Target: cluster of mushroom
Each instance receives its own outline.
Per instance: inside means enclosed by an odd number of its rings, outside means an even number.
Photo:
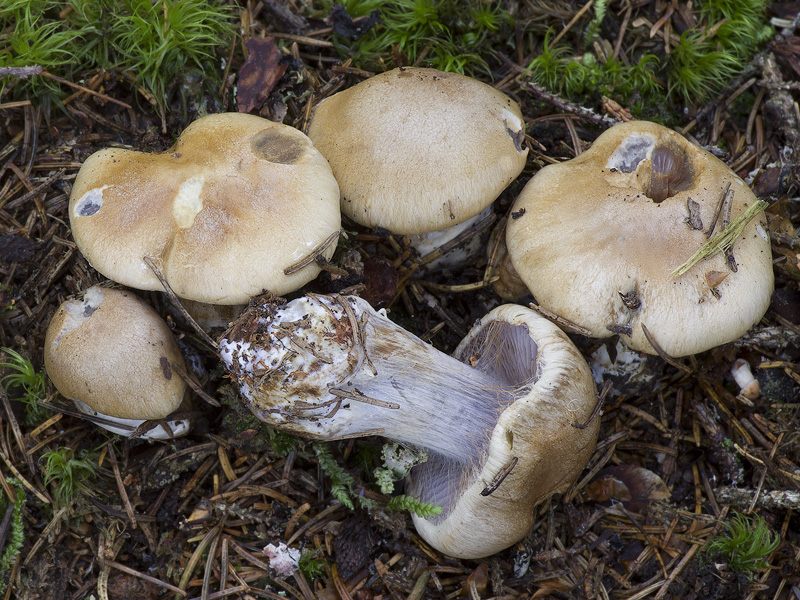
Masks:
[[[422,537],[442,552],[465,558],[481,558],[514,544],[529,531],[536,503],[569,487],[589,460],[598,432],[595,386],[585,359],[559,327],[518,303],[499,306],[478,322],[450,357],[436,351],[355,296],[306,295],[288,302],[275,298],[309,283],[332,255],[340,226],[340,211],[362,225],[422,237],[464,223],[470,227],[526,165],[525,128],[519,105],[492,87],[460,75],[410,67],[384,73],[326,99],[316,107],[308,134],[243,113],[212,115],[190,125],[168,152],[154,155],[111,149],[91,155],[78,175],[69,206],[75,242],[93,266],[108,278],[136,289],[159,290],[168,284],[181,299],[215,305],[249,305],[221,337],[219,355],[250,409],[270,425],[308,437],[329,440],[376,434],[426,451],[429,458],[409,473],[407,492],[444,508],[440,516],[413,519]],[[546,309],[602,338],[616,332],[630,348],[679,356],[700,351],[739,336],[765,312],[773,285],[769,245],[762,220],[743,221],[742,214],[758,208],[750,191],[724,164],[664,127],[640,122],[613,127],[575,160],[541,169],[517,198],[507,230],[508,257],[504,269]],[[137,360],[174,398],[166,413],[148,412],[142,419],[162,419],[176,409],[184,392],[181,379],[172,376],[181,356],[167,353],[168,341],[155,343],[155,326],[112,334],[112,297],[135,302],[132,293],[93,288],[83,301],[62,306],[47,335],[46,366],[58,388],[80,406],[95,392],[104,397],[113,391],[90,384],[81,366],[101,361],[83,353],[77,363],[58,366],[57,353],[76,345],[111,355],[114,344],[158,346],[152,360]],[[684,276],[672,274],[716,228],[715,206],[721,206],[720,229],[739,218],[742,223],[725,253],[692,266]],[[59,381],[58,368],[84,378],[72,387]],[[734,317],[735,329],[723,334],[721,313]],[[734,302],[752,287],[754,296],[739,306]],[[116,373],[127,366],[102,359]],[[700,331],[703,343],[688,339],[692,330]],[[107,418],[108,405],[93,409]],[[167,424],[166,435],[182,428]]]
[[[327,163],[305,135],[295,129],[251,115],[232,113],[207,116],[191,124],[166,153],[152,154],[110,148],[95,153],[84,162],[73,187],[69,209],[71,231],[79,249],[94,268],[113,281],[140,290],[164,290],[160,277],[194,311],[211,311],[213,324],[216,307],[242,305],[265,289],[282,294],[299,288],[319,274],[319,266],[309,256],[331,257],[340,228],[339,189]],[[132,435],[145,420],[163,420],[180,406],[185,392],[183,362],[168,327],[154,311],[144,306],[132,293],[94,287],[87,292],[83,301],[65,301],[48,328],[44,365],[59,391],[100,425],[118,433]],[[189,431],[184,420],[180,426],[150,429],[147,438],[169,437]]]

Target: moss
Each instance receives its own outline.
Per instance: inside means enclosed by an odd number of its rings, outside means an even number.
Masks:
[[[749,60],[772,36],[772,28],[766,24],[767,0],[745,0],[735,2],[727,0],[704,0],[695,4],[694,13],[697,25],[685,31],[669,54],[665,54],[662,45],[641,44],[641,49],[631,57],[630,65],[624,65],[614,57],[599,62],[591,53],[575,58],[573,50],[563,43],[550,49],[550,34],[545,36],[540,52],[528,66],[529,78],[546,88],[582,102],[602,94],[631,107],[635,116],[673,120],[680,114],[679,105],[697,103],[715,93],[741,73]],[[599,9],[586,31],[585,40],[590,43],[598,34],[603,14]],[[663,111],[665,95],[673,107],[671,116]]]
[[[64,2],[53,0],[6,0],[0,13],[0,31],[8,31],[8,47],[3,49],[2,64],[7,67],[40,66],[53,74],[70,80],[78,79],[93,69],[117,69],[133,73],[136,87],[140,88],[162,114],[167,110],[171,96],[182,91],[181,82],[200,73],[210,94],[219,83],[221,71],[216,50],[228,48],[234,32],[232,8],[221,0],[162,0],[155,3],[148,0],[70,0],[65,11]],[[38,102],[57,102],[66,92],[54,80],[40,76],[33,76],[26,79],[0,78],[0,98],[7,94],[12,99],[30,98]]]
[[[721,557],[734,572],[748,574],[768,567],[767,557],[780,545],[780,536],[772,532],[766,522],[761,516],[747,517],[736,512],[733,517],[725,524],[725,532],[710,540],[705,549],[706,555],[710,557]]]
[[[342,58],[351,58],[354,65],[362,68],[383,70],[396,66],[395,56],[405,56],[405,64],[416,64],[464,74],[488,73],[487,59],[512,39],[513,20],[509,13],[498,4],[491,4],[475,0],[392,0],[388,1],[368,0],[342,0],[342,4],[350,17],[355,18],[378,11],[379,22],[356,40],[334,35],[333,41]],[[322,2],[323,11],[330,12],[333,2]]]

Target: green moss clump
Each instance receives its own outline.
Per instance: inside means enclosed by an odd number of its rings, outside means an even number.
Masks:
[[[579,101],[586,101],[589,95],[596,99],[599,94],[605,95],[630,108],[635,117],[665,117],[663,104],[666,95],[675,106],[680,103],[697,104],[715,93],[741,73],[752,56],[771,38],[773,31],[766,18],[767,0],[703,0],[695,4],[694,15],[697,25],[685,31],[668,55],[664,52],[663,45],[643,44],[643,49],[633,55],[628,66],[612,57],[604,61],[598,61],[592,53],[571,57],[572,50],[562,43],[550,49],[550,35],[545,35],[540,54],[528,65],[528,76],[539,85]],[[598,36],[604,14],[604,3],[598,3],[596,13],[586,30],[585,41],[589,43]]]
[[[190,75],[200,73],[211,94],[219,83],[222,70],[216,51],[229,47],[235,28],[231,6],[220,0],[69,0],[66,10],[64,2],[56,0],[5,0],[0,15],[0,31],[7,32],[6,46],[0,55],[0,65],[13,68],[39,66],[56,76],[73,80],[95,69],[115,69],[132,73],[135,82],[162,115],[167,109],[172,95],[183,91],[182,85]],[[8,77],[0,78],[0,100],[6,94],[11,99],[29,99],[39,102],[57,102],[66,92],[59,83],[49,78],[35,75],[24,79]]]
[[[706,555],[710,557],[718,556],[725,560],[729,567],[737,573],[750,574],[768,567],[767,557],[777,548],[781,541],[779,535],[773,534],[763,517],[757,515],[752,518],[736,513],[725,525],[725,532],[710,540],[705,549]]]
[[[335,35],[333,40],[337,50],[343,58],[351,58],[354,65],[366,69],[384,70],[395,66],[395,52],[404,56],[407,63],[465,74],[488,73],[487,59],[493,55],[495,50],[506,46],[513,37],[513,17],[498,4],[482,2],[478,0],[388,0],[342,0],[341,4],[352,18],[365,16],[377,11],[380,17],[379,22],[357,39],[353,40]],[[326,1],[321,4],[326,13],[332,9],[334,2]]]
[[[23,518],[23,510],[26,502],[24,489],[20,481],[14,478],[6,478],[6,482],[15,493],[10,525],[10,532],[4,549],[0,558],[0,594],[4,594],[8,583],[8,576],[21,551],[25,538],[25,534]],[[10,500],[2,496],[0,500],[0,515],[4,515],[9,510]]]

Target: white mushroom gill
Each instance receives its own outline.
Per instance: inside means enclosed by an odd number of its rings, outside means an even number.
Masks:
[[[239,386],[244,400],[258,417],[272,425],[302,435],[326,440],[374,434],[427,450],[430,459],[418,472],[423,481],[415,485],[424,500],[434,502],[447,509],[466,474],[474,473],[483,464],[490,437],[501,412],[527,391],[534,380],[536,347],[524,326],[490,329],[457,358],[446,355],[413,336],[358,297],[330,297],[306,296],[284,305],[266,303],[253,306],[229,330],[220,343],[220,356]],[[523,335],[514,334],[517,329],[525,330]]]
[[[75,407],[82,413],[88,416],[90,421],[115,434],[126,437],[130,437],[146,421],[142,419],[129,419],[110,416],[95,410],[80,400],[74,400]],[[191,425],[189,419],[168,420],[169,431],[162,423],[147,430],[141,437],[142,439],[157,440],[167,440],[186,435],[190,431]]]
[[[452,357],[461,363],[471,365],[474,369],[493,380],[496,388],[507,390],[513,395],[513,401],[525,395],[538,378],[538,370],[542,367],[536,360],[538,348],[525,325],[515,325],[502,321],[494,321],[478,331],[476,335]],[[484,463],[478,452],[463,456],[460,460],[448,459],[442,455],[430,454],[428,461],[414,467],[409,493],[423,500],[446,508],[451,506]],[[511,403],[507,402],[496,408],[496,413],[487,434],[495,429],[498,413]],[[451,412],[460,413],[464,400],[455,397]],[[511,449],[514,442],[512,432],[507,432],[510,437],[505,440]],[[460,418],[456,415],[449,414],[447,418]],[[447,515],[446,509],[438,519]],[[458,395],[458,390],[452,392]]]

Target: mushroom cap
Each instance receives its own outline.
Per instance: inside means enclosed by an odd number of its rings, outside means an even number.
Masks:
[[[488,85],[463,75],[426,68],[398,68],[375,76],[326,99],[316,107],[308,132],[315,145],[329,161],[340,187],[342,212],[364,226],[384,228],[398,234],[418,234],[445,228],[475,216],[494,201],[525,167],[528,149],[524,147],[524,123],[520,109],[515,101]]]
[[[226,113],[206,116],[192,123],[166,153],[154,154],[111,148],[94,153],[84,163],[76,179],[70,199],[70,222],[75,242],[92,266],[110,279],[138,289],[162,290],[161,284],[142,258],[148,256],[156,261],[169,285],[179,297],[215,304],[246,303],[250,297],[266,290],[279,294],[294,291],[315,277],[320,269],[313,263],[288,276],[283,270],[305,257],[340,228],[339,189],[327,162],[304,134],[293,128],[248,114]],[[324,255],[329,259],[336,247],[333,243]]]
[[[590,149],[571,161],[544,167],[525,186],[511,209],[517,217],[508,222],[506,239],[513,266],[542,307],[590,331],[593,337],[606,337],[618,332],[626,345],[641,352],[656,353],[642,331],[644,324],[667,355],[678,356],[693,354],[738,338],[760,319],[768,307],[773,286],[770,244],[763,213],[750,221],[732,247],[738,269],[733,273],[722,252],[699,262],[683,275],[675,278],[671,272],[686,262],[707,240],[706,235],[727,184],[732,192],[730,218],[731,222],[757,200],[751,190],[724,163],[671,130],[653,123],[638,121],[617,125],[600,135]],[[713,233],[723,229],[721,216]]]
[[[185,369],[183,359],[173,335],[166,324],[152,308],[140,300],[131,292],[94,286],[87,291],[83,300],[70,300],[62,303],[48,326],[44,349],[44,361],[48,375],[63,396],[85,403],[93,410],[111,417],[126,419],[162,419],[177,410],[183,398],[185,382],[170,366],[174,363]]]
[[[558,327],[527,307],[509,304],[497,307],[480,320],[458,346],[453,356],[463,362],[475,362],[474,348],[482,348],[490,364],[503,349],[511,350],[510,356],[526,356],[527,348],[533,348],[534,355],[511,367],[512,361],[490,367],[505,372],[508,380],[529,377],[532,366],[536,375],[516,400],[501,413],[491,434],[487,456],[481,466],[463,478],[460,496],[451,509],[440,516],[428,519],[413,515],[414,524],[422,537],[440,551],[459,558],[478,558],[488,556],[512,545],[524,537],[533,525],[534,506],[554,494],[566,491],[578,477],[594,450],[600,423],[599,415],[591,417],[597,401],[596,391],[589,367],[576,347]],[[427,470],[428,462],[414,468],[411,472],[408,493],[425,499],[436,486],[440,467]],[[513,464],[513,468],[502,478],[503,471]],[[573,426],[590,421],[584,429]]]

